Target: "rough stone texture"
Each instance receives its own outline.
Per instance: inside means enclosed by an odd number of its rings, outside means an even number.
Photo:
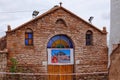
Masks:
[[[38,73],[38,74],[31,73],[27,74],[17,73],[19,74],[7,74],[5,78],[3,79],[6,80],[48,80],[48,75],[42,75]],[[106,73],[98,73],[94,74],[83,74],[75,75],[73,76],[73,80],[108,80],[108,74]]]
[[[44,75],[40,76],[42,75],[22,75],[16,74],[12,74],[10,75],[6,75],[6,77],[2,80],[47,80],[47,76],[42,76]]]
[[[2,72],[6,72],[7,64],[7,52],[5,51],[0,51],[0,80],[3,80],[3,77],[7,76],[3,74],[2,73]]]
[[[6,58],[7,54],[5,53],[0,53],[0,72],[5,72],[6,71],[7,61],[7,56]]]
[[[0,50],[4,50],[6,47],[6,36],[5,36],[1,38],[0,39]]]
[[[19,63],[19,67],[20,66],[26,67],[25,66],[29,67],[30,71],[35,72],[40,72],[47,73],[47,65],[42,65],[43,61],[46,61],[47,63],[47,44],[51,37],[52,37],[59,34],[64,34],[71,38],[72,42],[73,40],[74,48],[74,72],[77,73],[85,73],[102,72],[106,72],[107,70],[108,57],[107,52],[106,33],[96,28],[92,25],[88,23],[82,19],[73,14],[62,7],[54,7],[53,9],[35,19],[28,22],[11,31],[8,31],[6,35],[7,35],[6,40],[7,38],[8,59],[8,66],[12,65],[11,64],[9,59],[13,58],[12,57],[16,58]],[[31,28],[33,31],[34,41],[33,46],[25,46],[24,39],[25,41],[25,29],[28,29],[26,28]],[[86,46],[85,37],[85,35],[88,30],[91,30],[93,33],[93,45],[89,46]],[[65,22],[65,24],[56,24],[56,21],[59,19],[63,19]]]
[[[75,80],[108,80],[108,74],[106,73],[100,73],[98,74],[83,74],[79,76],[78,77],[77,75]]]
[[[120,80],[120,43],[116,49],[115,49],[111,55],[111,64],[109,70],[109,80]]]

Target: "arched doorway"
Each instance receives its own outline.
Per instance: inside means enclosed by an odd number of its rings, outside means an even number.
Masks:
[[[64,35],[55,35],[57,36],[53,36],[49,41],[47,46],[48,52],[48,73],[50,74],[48,78],[50,79],[48,80],[72,80],[73,78],[73,76],[71,75],[73,72],[74,59],[73,52],[73,45],[72,41],[68,36]]]

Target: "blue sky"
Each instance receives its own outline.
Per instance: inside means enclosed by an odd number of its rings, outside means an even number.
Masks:
[[[55,5],[59,5],[59,2],[61,2],[63,3],[62,6],[69,10],[80,17],[87,21],[88,21],[89,17],[91,16],[95,17],[94,18],[92,22],[92,24],[96,26],[97,28],[102,29],[103,26],[106,26],[107,28],[108,33],[109,31],[110,23],[109,25],[110,19],[110,0],[0,0],[0,16],[1,14],[0,23],[0,37],[5,35],[5,31],[7,30],[7,25],[11,25],[12,29],[13,29],[22,24],[32,19],[32,13],[34,10],[38,10],[40,13],[39,15],[43,13],[51,8]]]

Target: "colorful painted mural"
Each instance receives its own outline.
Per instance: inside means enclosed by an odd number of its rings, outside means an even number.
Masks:
[[[51,63],[70,63],[70,50],[52,50],[51,53]]]
[[[48,49],[48,64],[55,65],[63,65],[66,64],[64,65],[69,64],[73,64],[74,63],[73,56],[73,49],[59,49],[55,48],[57,49]]]

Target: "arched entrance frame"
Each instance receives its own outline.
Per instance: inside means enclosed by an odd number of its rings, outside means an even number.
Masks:
[[[50,80],[65,80],[70,79],[68,80],[73,80],[73,76],[69,75],[65,75],[68,74],[72,74],[74,71],[73,66],[74,68],[74,53],[73,55],[74,51],[73,51],[74,49],[73,42],[70,37],[66,36],[68,35],[61,34],[57,34],[59,35],[56,35],[50,38],[50,39],[47,45],[48,53],[48,73],[51,74],[56,74],[54,75],[52,75],[48,77],[49,79]],[[64,75],[59,75],[60,74],[66,74]],[[58,75],[56,75],[57,73]]]

